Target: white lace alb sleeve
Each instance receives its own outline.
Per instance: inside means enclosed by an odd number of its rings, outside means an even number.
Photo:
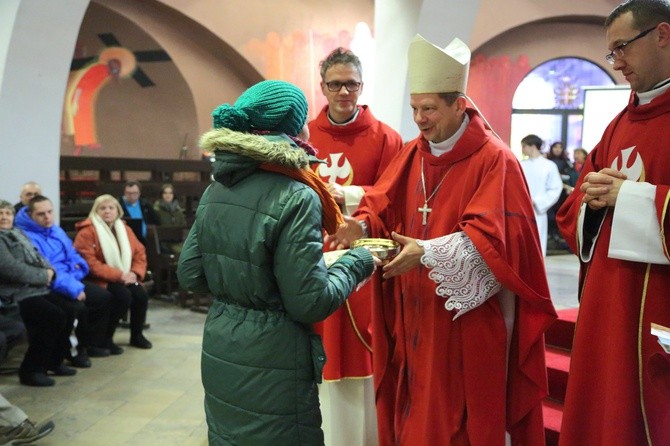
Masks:
[[[437,238],[428,240],[417,240],[417,244],[423,247],[425,252],[421,259],[421,263],[431,270],[427,276],[437,284],[436,295],[447,299],[444,306],[448,311],[457,310],[454,320],[469,311],[477,307],[502,289],[501,283],[497,280],[468,236],[463,232],[458,232]]]

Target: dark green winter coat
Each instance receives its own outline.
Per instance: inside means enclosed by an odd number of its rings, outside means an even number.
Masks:
[[[323,444],[316,382],[320,379],[325,356],[320,337],[312,332],[311,324],[324,319],[336,310],[361,281],[371,274],[374,265],[370,253],[363,249],[352,250],[327,270],[323,262],[321,204],[315,192],[306,185],[281,174],[257,169],[262,161],[293,167],[305,167],[308,156],[284,135],[250,135],[217,128],[201,138],[201,148],[215,152],[214,180],[201,198],[194,223],[179,259],[178,275],[181,286],[194,291],[210,291],[215,297],[205,325],[201,369],[205,395],[205,405],[211,445],[290,446]]]

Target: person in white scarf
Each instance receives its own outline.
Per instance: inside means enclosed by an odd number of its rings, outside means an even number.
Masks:
[[[110,313],[110,319],[103,347],[110,349],[111,354],[121,354],[124,350],[113,342],[113,336],[121,317],[130,309],[130,345],[147,350],[153,346],[144,336],[142,331],[145,322],[148,305],[148,295],[142,284],[147,265],[145,248],[122,219],[123,213],[121,206],[115,197],[106,194],[98,197],[95,201],[88,218],[76,225],[78,230],[74,243],[75,247],[89,264],[90,272],[87,279],[108,289],[114,296],[116,304]]]

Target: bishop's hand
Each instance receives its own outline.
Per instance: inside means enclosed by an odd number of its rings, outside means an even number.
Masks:
[[[400,275],[420,265],[421,263],[421,258],[424,254],[424,249],[416,243],[416,239],[408,237],[392,232],[391,237],[396,241],[401,244],[402,248],[401,252],[386,265],[383,268],[383,278],[386,279]]]

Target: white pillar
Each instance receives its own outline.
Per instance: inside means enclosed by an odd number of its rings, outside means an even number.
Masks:
[[[411,40],[416,33],[419,14],[424,0],[377,0],[375,4],[375,34],[376,58],[374,103],[372,109],[376,117],[401,132],[403,116],[403,108],[408,102],[407,73],[407,49]],[[402,134],[404,140],[411,139],[411,135]]]
[[[479,8],[480,0],[376,0],[375,5],[375,37],[377,52],[377,61],[373,110],[376,117],[385,122],[400,132],[404,140],[414,139],[419,133],[412,119],[412,114],[409,104],[409,92],[407,84],[407,52],[411,39],[418,33],[438,46],[445,47],[455,36],[467,43]]]
[[[17,203],[20,188],[26,181],[37,181],[42,187],[44,194],[53,200],[56,213],[59,208],[59,166],[61,123],[64,95],[75,45],[81,23],[89,0],[0,0],[0,197]]]

